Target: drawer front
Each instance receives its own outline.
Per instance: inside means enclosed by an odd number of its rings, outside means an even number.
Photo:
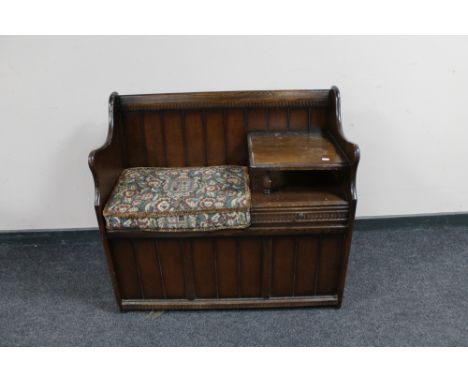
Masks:
[[[346,225],[348,218],[348,212],[347,208],[342,210],[316,211],[305,210],[287,211],[258,211],[252,210],[251,214],[252,224],[257,226],[291,224],[300,226],[309,225]]]

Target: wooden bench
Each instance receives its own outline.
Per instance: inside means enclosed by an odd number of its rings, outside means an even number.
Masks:
[[[246,308],[325,306],[340,306],[342,302],[357,199],[355,181],[359,157],[359,148],[345,139],[341,127],[339,90],[335,87],[328,90],[253,91],[137,95],[111,95],[109,102],[109,131],[105,145],[89,154],[89,164],[95,181],[95,210],[116,298],[121,310]],[[117,230],[107,226],[102,212],[123,170],[136,167],[181,167],[223,165],[249,166],[251,201],[251,225],[245,228],[196,232],[163,232],[131,228]]]

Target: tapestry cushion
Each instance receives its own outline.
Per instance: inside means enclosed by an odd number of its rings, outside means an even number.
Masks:
[[[150,231],[208,231],[222,229],[244,228],[250,225],[250,195],[248,173],[247,168],[242,166],[212,166],[208,167],[185,167],[179,168],[141,167],[125,169],[122,173],[103,211],[108,229],[136,229]]]

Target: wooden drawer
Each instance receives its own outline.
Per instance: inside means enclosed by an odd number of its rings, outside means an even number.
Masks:
[[[289,208],[267,209],[252,209],[251,216],[252,224],[256,226],[269,225],[293,224],[302,226],[305,225],[322,225],[343,226],[347,224],[349,211],[348,208],[342,208],[318,209],[311,209],[301,208],[293,210]]]
[[[260,192],[254,192],[252,195],[251,220],[253,226],[279,226],[283,225],[310,226],[346,226],[349,218],[349,203],[334,192],[327,189],[285,188],[281,190],[267,195]]]

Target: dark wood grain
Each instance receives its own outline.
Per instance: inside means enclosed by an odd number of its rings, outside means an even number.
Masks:
[[[289,130],[288,125],[288,109],[286,108],[271,108],[268,115],[269,121],[268,120],[269,131],[282,131]]]
[[[215,270],[216,263],[215,242],[209,239],[192,239],[192,257],[194,273],[194,277],[196,296],[200,298],[216,298],[218,294],[217,291],[216,268]]]
[[[134,240],[132,243],[138,269],[138,273],[140,277],[140,284],[144,297],[150,299],[156,299],[163,298],[162,284],[161,277],[161,273],[158,261],[154,251],[154,243],[150,240]]]
[[[259,239],[253,239],[249,238],[240,240],[240,246],[239,250],[240,260],[240,281],[241,297],[260,297],[262,288],[262,241]]]
[[[226,153],[225,130],[223,125],[224,115],[223,111],[215,110],[215,111],[206,111],[206,128],[207,142],[206,149],[207,165],[222,165],[226,163]]]
[[[327,170],[340,169],[347,164],[347,159],[343,157],[338,148],[327,133],[317,129],[316,131],[307,133],[295,132],[264,133],[256,132],[249,134],[248,141],[250,157],[250,167],[254,169],[259,168],[264,168],[280,170],[293,170],[297,169],[308,170]]]
[[[247,108],[248,127],[248,131],[266,131],[268,128],[268,108]]]
[[[305,108],[293,108],[290,110],[289,123],[289,130],[292,131],[307,131],[308,129],[308,110]]]
[[[295,246],[294,237],[289,236],[287,237],[278,237],[273,240],[272,253],[272,267],[273,271],[272,280],[272,296],[278,297],[285,296],[292,296],[293,294],[292,288],[294,273],[294,255],[295,251],[294,244]]]
[[[179,112],[172,111],[170,112],[165,112],[164,117],[165,139],[166,137],[165,147],[167,151],[167,159],[169,167],[182,167],[186,165],[186,148],[184,136],[185,133],[182,128],[182,114]]]
[[[167,298],[185,298],[186,296],[185,284],[184,265],[182,249],[179,240],[174,240],[168,239],[158,241],[159,256],[161,264],[162,274],[164,279]]]
[[[263,298],[243,298],[227,299],[223,298],[217,299],[200,299],[192,301],[175,299],[157,300],[145,300],[141,299],[135,300],[122,299],[122,310],[126,311],[137,310],[180,310],[189,309],[193,310],[212,309],[251,309],[310,307],[338,306],[338,297],[335,295],[322,295],[324,296],[290,297],[282,297],[265,299]]]
[[[107,200],[120,174],[127,164],[125,145],[122,138],[122,128],[120,106],[118,95],[115,91],[109,98],[109,122],[107,138],[103,146],[91,152],[88,157],[88,163],[93,176],[95,187],[95,196],[94,203],[100,227],[104,228],[101,223],[102,211]]]
[[[227,145],[226,146],[227,153],[226,154],[226,160],[228,164],[241,165],[246,165],[247,149],[247,143],[245,139],[246,134],[245,129],[245,123],[243,111],[235,108],[227,113],[226,128]]]
[[[341,234],[337,236],[326,236],[321,238],[321,242],[319,266],[316,294],[338,294],[338,280],[343,251],[342,247],[343,243]]]
[[[118,284],[120,292],[123,298],[129,299],[142,298],[140,285],[140,281],[136,267],[135,257],[131,240],[117,240],[111,242],[111,251],[113,255],[113,262],[117,276]]]
[[[128,167],[146,166],[148,165],[147,158],[147,154],[143,121],[143,113],[128,113],[122,115],[123,124],[126,126],[124,130],[124,137],[126,150],[125,155],[126,155]]]
[[[121,102],[122,108],[126,111],[157,110],[182,110],[206,108],[236,108],[269,107],[326,106],[328,103],[329,90],[283,90],[279,91],[242,91],[220,92],[181,93],[165,94],[131,95],[121,96]]]
[[[185,115],[187,154],[187,166],[202,166],[206,165],[205,156],[206,158],[207,149],[205,146],[205,135],[203,123],[203,116],[201,112],[188,111]]]
[[[144,115],[144,133],[147,161],[147,165],[153,167],[162,167],[166,166],[166,160],[164,140],[164,133],[162,129],[161,117],[160,113],[154,112],[146,112]]]
[[[262,258],[262,295],[264,298],[268,298],[271,296],[272,278],[272,237],[262,238],[263,249]]]
[[[315,236],[309,236],[305,237],[298,238],[298,246],[295,283],[294,288],[294,296],[306,296],[314,295],[316,291],[316,281],[317,267],[319,256],[319,238]]]
[[[121,310],[156,309],[214,309],[316,306],[342,306],[357,200],[356,189],[356,174],[360,155],[358,146],[345,139],[342,128],[339,90],[334,87],[327,90],[254,91],[134,95],[112,94],[109,100],[109,124],[107,140],[102,147],[90,153],[88,161],[95,183],[95,210],[116,299]],[[248,134],[253,132],[256,137],[276,133],[286,138],[286,144],[266,140],[253,142],[249,149],[258,155],[250,163],[252,198],[251,212],[252,224],[249,228],[204,232],[149,232],[129,229],[111,230],[106,227],[102,212],[122,169],[140,166],[173,167],[233,164],[249,166]],[[265,173],[269,172],[274,186],[269,195],[264,195],[262,183]]]
[[[238,281],[237,266],[237,245],[235,239],[223,238],[225,239],[214,239],[216,247],[217,255],[218,279],[218,283],[219,297],[224,298],[232,298],[237,297],[240,293],[240,286]]]

